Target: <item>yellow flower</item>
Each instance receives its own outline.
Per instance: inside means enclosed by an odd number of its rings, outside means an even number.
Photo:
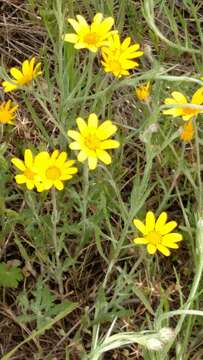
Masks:
[[[138,51],[141,45],[137,44],[131,45],[131,38],[127,37],[121,44],[120,38],[118,34],[114,34],[110,39],[109,45],[105,47],[102,47],[102,55],[103,59],[101,62],[104,67],[104,72],[113,72],[114,76],[119,78],[123,75],[129,75],[129,70],[139,66],[138,62],[132,60],[143,55],[143,51]]]
[[[34,57],[30,60],[25,60],[22,64],[22,70],[17,69],[19,68],[14,67],[10,69],[10,73],[13,77],[15,79],[11,79],[11,81],[5,81],[2,83],[5,92],[9,92],[18,88],[30,82],[42,73],[40,69],[41,65],[41,63],[37,63],[35,66],[35,59]]]
[[[16,115],[15,114],[16,109],[17,111],[18,105],[12,104],[11,100],[6,101],[8,102],[3,102],[0,106],[0,123],[5,124],[5,123],[9,124],[14,125],[15,122],[14,121]]]
[[[184,124],[180,137],[181,140],[185,142],[188,142],[192,140],[194,135],[194,129],[192,120],[190,120]]]
[[[147,82],[147,83],[136,87],[135,92],[136,95],[139,100],[142,101],[147,102],[149,100],[150,92],[150,82]]]
[[[158,250],[166,256],[170,256],[170,251],[168,248],[176,249],[179,247],[177,243],[182,240],[182,235],[178,233],[171,233],[171,231],[177,227],[177,223],[174,221],[170,221],[166,224],[167,218],[167,212],[162,212],[156,222],[154,213],[152,211],[148,211],[146,215],[146,222],[145,224],[138,219],[134,219],[133,223],[138,230],[143,234],[143,237],[138,237],[133,240],[135,244],[143,244],[147,245],[147,250],[149,254],[154,254]]]
[[[71,18],[67,19],[74,29],[76,33],[69,33],[64,35],[64,41],[66,41],[75,44],[74,47],[78,49],[86,48],[95,53],[101,47],[108,44],[108,39],[111,34],[116,32],[114,31],[110,31],[114,23],[114,20],[111,16],[103,20],[103,16],[101,13],[97,13],[94,17],[91,25],[88,24],[83,16],[79,15],[76,16],[77,20]]]
[[[187,105],[185,104],[192,105],[196,105],[196,109],[194,106],[194,108],[187,106],[181,107],[176,107],[165,110],[163,112],[164,115],[171,115],[174,117],[182,116],[183,120],[187,121],[193,117],[201,113],[203,113],[203,110],[197,106],[203,104],[203,87],[201,87],[193,94],[191,102],[188,102],[186,97],[180,92],[175,91],[171,93],[172,97],[173,98],[166,98],[164,102],[167,105]]]
[[[76,119],[77,124],[79,129],[79,132],[72,130],[68,130],[68,136],[74,140],[76,140],[69,145],[70,149],[75,150],[80,150],[78,157],[78,161],[82,162],[88,159],[88,165],[91,170],[96,169],[98,159],[107,165],[111,163],[111,157],[106,150],[109,149],[118,148],[120,144],[115,140],[109,139],[117,130],[116,126],[112,124],[112,121],[108,120],[104,121],[100,126],[98,123],[98,118],[96,114],[93,113],[89,115],[87,124],[81,117]]]
[[[23,184],[25,183],[28,189],[31,190],[33,189],[35,185],[37,186],[40,180],[36,171],[34,164],[34,160],[33,155],[30,149],[26,149],[24,153],[24,162],[21,160],[17,158],[12,158],[11,162],[20,170],[22,171],[22,174],[16,175],[15,178],[17,184]]]
[[[71,179],[73,175],[77,173],[77,168],[72,166],[75,162],[74,160],[70,160],[66,161],[67,159],[67,153],[63,152],[59,153],[56,149],[51,155],[45,151],[40,152],[35,158],[35,165],[38,174],[40,178],[40,184],[37,185],[37,190],[40,192],[45,190],[49,190],[53,186],[58,190],[62,190],[64,187],[63,181]]]

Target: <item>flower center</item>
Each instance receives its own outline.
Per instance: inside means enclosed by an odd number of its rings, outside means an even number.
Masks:
[[[46,171],[46,177],[50,180],[58,180],[56,179],[60,178],[61,174],[61,172],[59,168],[55,166],[53,166],[49,167]]]
[[[194,114],[194,115],[198,114],[199,110],[200,109],[188,108],[190,107],[187,107],[183,108],[183,113],[186,115],[190,115]]]
[[[93,45],[97,43],[98,39],[98,37],[96,33],[95,32],[91,33],[91,32],[87,34],[84,36],[84,42],[90,45]]]
[[[95,134],[89,134],[85,139],[84,144],[85,142],[85,146],[91,150],[95,151],[96,150],[98,149],[100,145],[100,141],[96,136]]]
[[[113,60],[111,62],[110,60],[110,65],[112,72],[119,73],[121,72],[122,68],[119,62],[120,61]]]
[[[149,241],[149,243],[156,246],[157,245],[161,243],[162,235],[155,231],[150,232],[147,236],[144,237]]]
[[[4,110],[0,110],[0,123],[6,123],[11,120],[12,116],[11,115],[8,111]]]
[[[26,169],[24,172],[24,175],[27,179],[32,180],[33,180],[34,176],[36,175],[31,169],[27,168]]]

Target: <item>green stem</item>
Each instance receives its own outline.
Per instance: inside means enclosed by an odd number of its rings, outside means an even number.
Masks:
[[[84,164],[83,173],[83,205],[82,222],[83,226],[81,242],[81,246],[83,245],[85,241],[86,229],[87,211],[88,203],[89,182],[89,171],[88,164],[86,163]]]
[[[60,259],[60,250],[58,246],[57,229],[58,215],[56,199],[56,192],[54,187],[51,189],[52,201],[53,208],[52,213],[52,222],[53,228],[52,235],[53,243],[55,251],[55,256],[56,264],[55,262],[56,270],[56,275],[59,287],[59,291],[62,296],[63,294],[63,286],[62,275]]]
[[[201,166],[200,153],[199,140],[197,127],[196,123],[194,123],[195,131],[195,140],[196,148],[197,166],[197,172],[199,187],[198,195],[199,203],[199,209],[198,209],[200,214],[201,214],[203,209],[202,208],[202,188],[201,171]]]

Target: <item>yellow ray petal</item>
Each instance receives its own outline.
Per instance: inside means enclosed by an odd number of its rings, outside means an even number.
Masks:
[[[166,247],[160,244],[159,245],[158,243],[157,248],[163,255],[168,256],[170,255],[170,250]]]
[[[155,230],[158,231],[159,231],[159,228],[162,228],[165,224],[167,220],[167,214],[166,212],[162,212],[159,216],[156,222],[155,226]]]
[[[97,158],[95,157],[88,157],[88,165],[90,169],[90,170],[94,170],[96,168],[97,164]]]
[[[183,240],[182,234],[176,233],[172,233],[164,235],[162,239],[162,244],[163,242],[166,246],[167,242],[167,241],[172,242],[178,242]]]
[[[177,222],[175,221],[171,221],[161,227],[159,229],[160,234],[163,235],[170,233],[171,231],[177,227]]]
[[[156,251],[157,250],[156,246],[152,245],[153,244],[148,244],[147,246],[147,250],[149,254],[153,255]]]
[[[111,157],[107,152],[107,151],[99,149],[97,149],[96,152],[97,155],[100,160],[107,165],[109,165],[110,164],[112,160],[111,161]]]
[[[24,164],[23,161],[17,158],[12,158],[11,162],[20,170],[22,171],[26,171],[24,170],[26,169]]]
[[[152,211],[148,211],[146,217],[146,229],[147,233],[149,233],[153,231],[155,227],[155,216],[153,212]]]
[[[145,238],[143,237],[139,237],[134,239],[133,238],[133,242],[136,244],[147,244],[148,242],[149,241]]]
[[[143,222],[138,219],[134,219],[133,222],[134,226],[144,235],[145,235],[147,234],[146,227]]]

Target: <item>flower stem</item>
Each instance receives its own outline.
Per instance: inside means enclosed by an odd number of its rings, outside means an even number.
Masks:
[[[63,287],[62,274],[62,270],[60,260],[60,250],[58,245],[57,232],[58,213],[57,209],[56,196],[56,192],[54,187],[51,189],[52,201],[53,208],[52,213],[52,222],[53,228],[52,235],[53,243],[55,251],[55,257],[56,277],[58,282],[59,288],[59,290],[60,294],[63,295]]]
[[[197,172],[199,187],[199,192],[198,196],[199,202],[199,213],[202,213],[202,194],[203,196],[202,189],[201,171],[200,148],[199,143],[199,141],[198,132],[196,123],[194,124],[195,130],[195,140],[196,148],[197,166]]]
[[[88,164],[86,163],[84,164],[83,173],[83,207],[82,220],[83,226],[81,242],[81,246],[84,244],[86,232],[86,226],[87,212],[88,200],[89,182],[89,171]]]

